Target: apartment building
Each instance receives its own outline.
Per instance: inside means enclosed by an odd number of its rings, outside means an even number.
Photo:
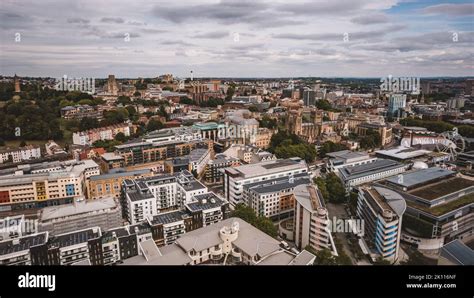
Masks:
[[[293,231],[295,243],[298,248],[302,249],[309,245],[312,248],[317,251],[325,249],[329,250],[334,255],[338,255],[331,232],[327,208],[325,207],[323,198],[318,189],[311,185],[307,184],[302,184],[295,187],[294,192],[294,198],[295,202],[293,222]]]
[[[16,148],[8,148],[0,150],[0,164],[9,162],[12,163],[18,163],[27,160],[36,159],[41,158],[41,151],[40,146],[36,145],[27,145],[27,146]]]
[[[243,190],[243,201],[254,210],[256,214],[278,220],[288,217],[293,215],[295,204],[293,193],[296,186],[303,184],[310,184],[311,180],[308,173],[300,173],[295,175],[290,175],[287,177],[276,178],[244,185]]]
[[[46,264],[55,265],[71,265],[78,262],[87,261],[94,265],[100,265],[101,253],[100,249],[101,245],[100,241],[101,237],[101,231],[99,227],[94,227],[57,235],[49,238],[47,249],[47,257]]]
[[[85,176],[84,169],[80,167],[70,167],[64,170],[55,172],[54,171],[34,174],[24,174],[16,176],[0,176],[0,210],[5,211],[11,211],[35,208],[41,208],[49,206],[70,203],[76,198],[84,197],[84,182]]]
[[[302,173],[307,173],[308,169],[305,161],[299,158],[291,158],[289,159],[283,159],[266,161],[258,163],[229,168],[224,169],[224,185],[225,197],[227,201],[234,205],[241,203],[245,203],[243,195],[244,185],[252,183],[261,182],[271,179],[293,176]]]
[[[126,218],[130,224],[136,224],[144,221],[148,217],[156,215],[158,212],[157,205],[157,201],[152,193],[150,193],[148,188],[143,188],[137,187],[136,189],[130,190],[126,184],[127,190],[125,193],[125,200],[124,211]]]
[[[81,120],[82,119],[88,117],[86,118],[91,118],[100,120],[103,118],[102,115],[102,111],[97,109],[97,108],[92,106],[86,105],[77,105],[75,106],[68,106],[61,108],[61,117],[68,120],[73,119]]]
[[[31,250],[35,251],[34,250],[39,247],[45,247],[48,240],[48,233],[44,232],[25,236],[18,238],[4,240],[0,242],[0,265],[31,265],[35,263],[32,257]]]
[[[359,188],[359,193],[357,205],[357,216],[364,221],[364,227],[362,239],[372,259],[375,260],[379,257],[392,262],[397,261],[399,256],[402,222],[402,218],[407,206],[404,198],[394,191],[387,188],[376,186],[363,186]]]
[[[153,175],[152,171],[149,169],[142,169],[144,170],[124,171],[119,171],[113,172],[106,174],[93,176],[88,180],[87,187],[87,199],[92,200],[99,199],[107,197],[114,197],[119,198],[121,195],[122,182],[126,179],[137,179],[145,177],[149,177]]]
[[[186,203],[185,208],[186,212],[192,217],[193,230],[199,228],[214,224],[221,221],[227,217],[229,211],[228,202],[225,201],[217,196],[215,193],[209,192],[210,193],[199,194],[194,196],[192,202]]]
[[[99,140],[113,140],[118,133],[123,133],[126,137],[130,136],[133,132],[133,128],[131,123],[125,122],[126,123],[117,124],[110,126],[104,127],[73,133],[73,144],[80,145],[91,145],[95,142]]]
[[[231,265],[312,265],[315,259],[314,255],[306,251],[296,253],[283,248],[282,243],[259,230],[239,218],[230,218],[220,222],[186,233],[176,240],[175,243],[158,248],[154,242],[150,241],[141,243],[140,248],[143,252],[143,256],[132,257],[124,261],[123,265],[189,265],[208,264]]]
[[[175,175],[177,178],[177,203],[180,207],[184,207],[184,205],[193,201],[195,196],[202,194],[209,193],[208,188],[204,185],[191,174],[187,171],[183,171]]]
[[[216,154],[214,159],[209,160],[207,164],[206,169],[204,176],[205,178],[205,182],[209,184],[213,184],[222,183],[224,175],[223,173],[223,169],[229,167],[235,167],[241,165],[239,158],[229,157],[224,154]]]
[[[199,148],[192,150],[188,156],[189,160],[189,165],[190,171],[197,173],[198,176],[202,176],[205,170],[207,165],[211,158],[211,152],[212,151],[207,148]]]
[[[125,167],[159,161],[182,156],[189,155],[192,150],[198,148],[203,148],[213,150],[213,142],[210,140],[193,141],[173,140],[174,141],[154,143],[145,141],[126,144],[116,146],[115,154],[123,157],[123,162]]]

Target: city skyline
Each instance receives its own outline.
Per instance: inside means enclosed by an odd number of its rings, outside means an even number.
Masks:
[[[172,73],[180,77],[188,77],[192,69],[195,77],[262,78],[320,77],[375,78],[388,76],[437,77],[460,77],[472,75],[472,44],[474,37],[472,29],[473,4],[467,1],[367,1],[353,2],[343,1],[321,2],[296,1],[290,5],[280,1],[187,1],[176,3],[141,1],[130,3],[122,1],[106,2],[76,1],[65,3],[58,1],[43,1],[39,3],[27,1],[4,1],[0,7],[1,23],[1,75],[55,77],[104,77],[113,72],[118,78],[153,77],[160,73]]]

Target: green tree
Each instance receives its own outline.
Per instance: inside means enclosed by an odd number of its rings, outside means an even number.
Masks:
[[[127,139],[127,138],[124,133],[120,132],[119,133],[118,132],[114,138],[115,140],[120,142],[122,143],[126,141]]]
[[[325,181],[326,187],[329,194],[329,201],[333,203],[342,203],[346,202],[347,198],[346,191],[339,177],[334,173],[331,173],[326,177]]]
[[[155,119],[151,119],[148,123],[146,128],[147,132],[149,132],[162,129],[164,127],[162,123],[159,121]]]
[[[343,150],[347,150],[347,148],[345,145],[337,143],[334,143],[330,141],[328,141],[324,143],[323,144],[319,150],[319,157],[324,158],[328,153],[335,152]]]
[[[99,121],[97,120],[98,119],[85,117],[84,119],[83,117],[79,123],[79,130],[82,131],[83,131],[96,128],[99,127]]]
[[[391,265],[391,262],[382,258],[383,257],[378,257],[374,263],[374,265]]]
[[[117,99],[116,103],[119,104],[123,104],[121,105],[125,106],[131,103],[132,102],[130,98],[131,97],[125,96],[119,96]]]
[[[337,263],[335,259],[330,250],[326,249],[324,249],[316,252],[316,258],[314,264],[315,265],[337,265]]]

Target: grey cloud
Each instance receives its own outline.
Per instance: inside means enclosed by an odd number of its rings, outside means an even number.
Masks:
[[[150,28],[144,28],[140,30],[144,33],[157,34],[168,32],[166,30]]]
[[[214,31],[213,32],[199,33],[192,36],[194,38],[213,39],[219,39],[228,36],[230,36],[228,31]]]
[[[126,21],[122,18],[118,17],[103,17],[101,20],[101,22],[106,23],[114,23],[121,24],[125,22]]]
[[[363,8],[365,1],[326,1],[322,2],[312,2],[298,3],[284,4],[277,7],[278,11],[287,12],[299,15],[317,15],[330,14],[345,15],[354,12]]]
[[[144,22],[134,21],[129,21],[126,23],[131,25],[138,26],[145,26],[148,24]]]
[[[437,5],[429,6],[423,9],[422,10],[423,13],[428,14],[435,14],[455,16],[465,16],[474,15],[474,4],[470,3],[467,3],[463,4],[441,4]]]
[[[90,20],[85,19],[81,18],[68,18],[67,21],[68,23],[75,24],[86,24],[90,23]]]
[[[366,14],[368,15],[359,16],[352,19],[351,18],[351,22],[358,24],[365,25],[374,24],[387,23],[389,20],[388,16],[384,14]]]
[[[187,46],[194,46],[194,44],[190,43],[180,40],[162,40],[164,41],[159,41],[159,44],[162,45],[170,45]]]
[[[346,32],[337,33],[324,33],[306,34],[292,33],[274,34],[273,37],[279,39],[307,40],[315,40],[338,41],[342,41],[347,33],[349,40],[357,39],[355,40],[374,38],[386,35],[403,29],[406,27],[403,25],[393,25],[376,30],[368,31]]]

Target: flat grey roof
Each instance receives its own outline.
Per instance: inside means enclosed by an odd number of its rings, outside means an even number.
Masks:
[[[348,180],[366,176],[375,173],[377,173],[405,166],[405,165],[392,160],[384,159],[377,159],[376,161],[368,163],[355,166],[340,168],[340,172],[345,180]]]
[[[416,170],[418,171],[413,171],[396,176],[388,178],[385,180],[393,184],[394,184],[409,188],[417,185],[426,183],[430,181],[450,176],[455,174],[456,172],[450,170],[444,169],[437,167],[431,167],[431,168]]]
[[[264,174],[270,174],[293,170],[302,169],[306,169],[307,167],[306,163],[304,160],[297,158],[290,159],[282,159],[266,161],[261,162],[253,164],[248,164],[230,168],[226,168],[226,172],[227,172],[234,176],[240,176],[241,179],[246,179],[250,178]]]
[[[139,201],[142,200],[150,199],[154,198],[153,194],[149,193],[142,193],[138,192],[135,190],[131,191],[126,192],[127,197],[133,202]]]
[[[94,200],[85,200],[80,202],[76,202],[69,204],[54,206],[47,207],[42,209],[40,215],[40,220],[41,222],[72,216],[76,216],[82,214],[112,209],[119,208],[119,203],[112,196],[107,198],[100,199]]]
[[[195,202],[193,202],[186,204],[187,208],[188,208],[192,211],[206,210],[218,207],[220,207],[226,203],[226,202],[221,199],[214,193],[210,192],[211,193],[207,193],[194,196]]]
[[[311,184],[311,180],[308,173],[299,173],[293,176],[293,182],[290,183],[288,176],[284,177],[281,177],[269,180],[262,181],[244,185],[244,189],[246,188],[261,194],[265,193],[276,192],[285,189],[293,188],[299,185],[304,184]]]
[[[151,172],[151,169],[143,169],[141,170],[127,171],[110,173],[106,174],[100,175],[91,176],[90,179],[92,181],[115,178],[131,176],[135,176],[140,175],[147,174]]]
[[[185,216],[187,216],[185,212],[183,211],[177,210],[179,211],[172,211],[168,212],[160,213],[154,216],[153,217],[150,221],[151,224],[167,224],[183,220]]]

